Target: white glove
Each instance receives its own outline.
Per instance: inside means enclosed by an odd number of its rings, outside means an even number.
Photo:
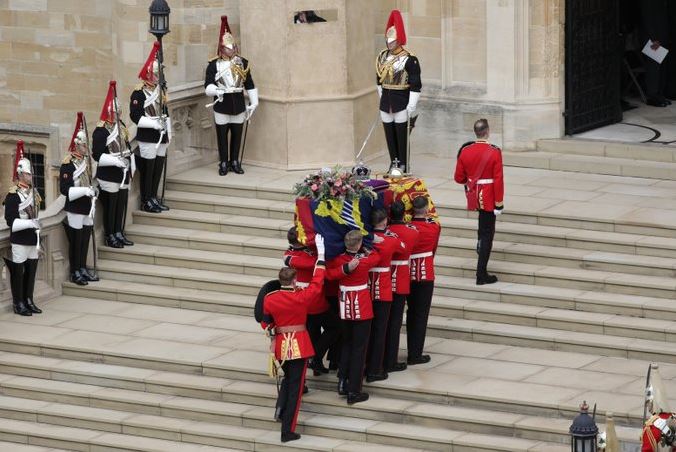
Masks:
[[[209,84],[205,89],[205,94],[208,96],[213,97],[218,96],[220,95],[218,87],[214,84]]]
[[[503,209],[494,209],[493,213],[497,216],[501,215],[503,211]]]
[[[149,128],[157,130],[162,130],[162,125],[158,118],[143,115],[139,120],[138,125],[139,128]]]
[[[97,192],[94,187],[90,186],[91,187],[87,187],[88,191],[86,196],[91,197],[89,198],[95,197],[97,196]]]
[[[166,126],[166,131],[169,142],[171,142],[173,134],[172,124],[171,119],[170,117],[167,117],[165,122]]]
[[[258,91],[256,88],[249,90],[247,92],[249,96],[250,104],[247,108],[247,119],[251,118],[259,103]]]
[[[381,85],[377,85],[377,91],[380,99],[381,97],[382,99],[382,93],[383,89]]]
[[[89,187],[70,187],[68,193],[68,198],[70,201],[74,201],[80,198],[87,196],[91,197],[95,195],[93,195],[93,190]],[[92,194],[89,193],[92,192]]]
[[[420,93],[411,91],[410,94],[409,98],[409,102],[406,108],[406,109],[408,113],[409,117],[412,117],[415,113],[417,109],[417,104],[420,97]]]
[[[653,425],[659,429],[663,434],[668,434],[669,432],[669,427],[666,419],[659,418],[654,421]]]
[[[107,154],[102,154],[98,162],[98,166],[101,167],[106,167],[115,166],[120,167],[119,162],[120,164],[120,158],[117,157],[106,153]]]
[[[320,234],[316,234],[315,237],[315,243],[317,250],[318,256],[318,260],[324,260],[325,252],[325,248],[324,239],[322,235]]]
[[[28,229],[39,228],[39,223],[34,219],[20,219],[18,218],[13,221],[12,226],[12,232],[17,232]]]

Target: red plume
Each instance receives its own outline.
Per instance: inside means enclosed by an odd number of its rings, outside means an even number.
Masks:
[[[19,161],[24,158],[24,143],[21,139],[17,143],[17,147],[16,147],[14,167],[13,174],[13,178],[12,180],[14,181],[18,180],[18,169]]]
[[[105,102],[104,103],[100,117],[100,120],[112,123],[116,120],[114,114],[115,112],[115,103],[114,105],[115,97],[115,93],[116,81],[109,81],[109,87]]]
[[[222,43],[223,37],[226,32],[231,33],[231,30],[229,26],[228,19],[227,15],[222,15],[221,18],[221,24],[218,42],[218,55],[219,55],[223,52],[223,47]]]
[[[148,82],[152,82],[156,81],[153,74],[153,64],[156,60],[160,47],[160,43],[157,41],[155,41],[148,57],[138,76],[138,78]]]
[[[75,128],[72,137],[68,150],[70,152],[75,152],[76,150],[75,139],[80,130],[82,130],[84,126],[84,117],[83,112],[77,112],[77,116]]]
[[[407,41],[405,29],[403,19],[400,11],[395,9],[391,11],[386,27],[386,33],[389,28],[393,26],[395,27],[397,34],[397,42],[401,45],[405,45]]]

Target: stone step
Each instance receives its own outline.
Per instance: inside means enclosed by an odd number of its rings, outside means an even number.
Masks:
[[[0,452],[68,452],[64,449],[59,449],[48,447],[36,446],[18,443],[14,443],[5,441],[0,441]]]
[[[283,239],[262,239],[247,235],[234,235],[151,226],[131,225],[129,235],[139,244],[152,246],[138,246],[121,249],[100,248],[101,258],[118,259],[125,258],[130,261],[149,263],[177,262],[176,256],[185,257],[180,264],[192,268],[206,268],[206,263],[195,266],[190,265],[190,257],[204,258],[213,265],[213,269],[228,268],[226,257],[220,258],[223,253],[246,255],[249,262],[249,256],[271,257],[277,259],[273,263],[277,265],[288,243]],[[552,246],[495,241],[491,259],[542,265],[628,273],[656,276],[673,277],[676,273],[676,259],[667,257],[649,256],[603,251],[593,251]],[[446,255],[470,258],[476,256],[476,238],[471,238],[444,236],[439,241],[438,256]],[[269,262],[265,258],[261,262]]]
[[[598,313],[503,302],[441,296],[437,294],[433,300],[431,314],[442,318],[475,320],[588,333],[671,342],[676,342],[676,321],[668,320],[656,313],[655,318],[645,318],[616,314],[617,309],[611,304],[606,313]],[[68,295],[143,304],[151,304],[160,306],[202,310],[229,314],[251,316],[253,308],[253,296],[249,296],[209,291],[158,286],[136,283],[127,283],[122,285],[117,281],[104,281],[84,287],[69,283],[64,286],[64,294]],[[676,317],[676,307],[669,306],[670,300],[665,305],[672,308],[671,315]]]
[[[509,206],[498,223],[507,222],[569,228],[588,231],[597,231],[633,234],[637,235],[676,238],[676,220],[670,211],[662,212],[650,208],[642,209],[638,206],[630,213],[627,209],[599,208],[590,208],[588,204],[570,201],[554,208],[549,204],[521,202]],[[211,180],[207,182],[192,180],[190,173],[170,177],[168,181],[168,190],[180,192],[203,193],[212,196],[225,196],[229,198],[269,200],[280,202],[274,206],[279,211],[289,211],[293,198],[290,187],[294,184],[291,180],[286,184],[269,186],[260,180]],[[476,213],[466,211],[466,202],[461,191],[454,187],[451,191],[444,185],[430,187],[430,192],[441,217],[476,218]],[[515,154],[514,159],[525,165],[529,165],[529,156],[537,155],[537,152],[520,152]],[[216,209],[217,207],[205,207],[201,202],[203,210]],[[267,217],[269,213],[260,212],[256,214]],[[298,179],[302,178],[305,174],[299,174]],[[250,217],[256,215],[249,212]]]
[[[672,258],[676,258],[676,239],[632,234],[595,231],[507,222],[500,221],[498,225],[495,238],[496,243],[505,242],[606,252]],[[265,237],[247,238],[242,235],[173,227],[134,224],[127,226],[125,233],[141,243],[214,251],[241,253],[258,256],[278,257],[278,250],[287,248],[286,237],[270,238]],[[439,245],[444,246],[446,238],[462,238],[475,239],[477,224],[476,219],[443,217],[443,234]]]
[[[430,363],[391,375],[388,380],[366,385],[367,391],[374,395],[408,401],[447,404],[549,417],[574,417],[581,399],[599,402],[599,414],[611,409],[622,423],[640,426],[642,413],[644,375],[649,359],[659,361],[668,390],[676,388],[676,366],[665,363],[674,361],[674,353],[661,342],[598,335],[458,319],[441,319],[432,315],[429,328],[431,333],[446,330],[445,334],[467,337],[476,343],[458,339],[444,339],[428,335],[426,349],[433,356]],[[51,314],[62,322],[52,326],[28,326],[29,320],[0,320],[0,351],[43,356],[47,359],[87,361],[141,369],[133,372],[125,370],[132,389],[143,390],[146,386],[138,387],[138,378],[148,379],[150,371],[182,372],[185,386],[195,381],[188,374],[198,374],[249,383],[272,384],[266,366],[269,350],[259,327],[251,318],[219,314],[192,313],[181,310],[148,306],[132,306],[119,302],[62,297],[51,303]],[[21,373],[18,368],[32,367],[30,375],[43,378],[71,379],[84,384],[99,383],[79,375],[76,380],[66,374],[92,371],[88,363],[74,366],[72,371],[46,370],[35,364],[12,364],[5,361],[2,366],[8,372]],[[335,378],[332,374],[309,378],[310,387],[335,391]],[[204,385],[193,385],[191,397],[205,398]],[[231,394],[234,387],[218,384],[224,394]],[[245,402],[239,394],[225,401]],[[154,380],[145,382],[156,389],[161,383]],[[2,392],[8,396],[22,396],[17,393]],[[94,373],[95,378],[109,379]]]
[[[672,161],[667,162],[603,156],[573,154],[565,152],[524,151],[526,152],[502,152],[505,165],[510,166],[582,173],[635,177],[664,180],[676,180],[676,162]]]
[[[268,279],[276,277],[281,263],[273,258],[260,258],[248,261],[244,255],[224,255],[220,259],[217,253],[210,253],[211,259],[219,262],[193,262],[199,259],[199,251],[192,256],[173,256],[160,258],[167,262],[179,263],[193,261],[190,265],[206,269],[202,270],[187,269],[182,266],[161,266],[132,262],[135,260],[149,260],[147,256],[136,255],[131,251],[116,252],[118,257],[125,257],[125,260],[100,260],[98,264],[99,270],[104,277],[134,282],[211,290],[222,290],[234,284],[232,280],[222,280],[214,268],[227,268],[236,272],[228,276],[240,274],[241,278],[235,277],[236,293],[253,293],[249,291],[242,292],[241,288],[246,281],[255,283],[258,287]],[[671,276],[650,276],[637,274],[564,267],[495,260],[489,264],[489,271],[496,274],[502,282],[554,287],[671,299],[676,298],[676,280]],[[443,284],[443,276],[474,278],[476,271],[476,257],[454,257],[438,255],[435,259],[435,273],[440,276],[439,281]],[[167,256],[171,252],[156,246],[157,254]],[[237,268],[237,259],[241,262]]]
[[[141,370],[95,363],[83,363],[24,355],[7,353],[0,355],[0,362],[16,375],[29,375],[8,378],[3,390],[16,396],[0,396],[0,411],[6,417],[27,420],[36,420],[25,416],[26,409],[43,416],[54,414],[54,405],[61,403],[91,407],[92,413],[76,410],[75,415],[87,419],[104,409],[122,410],[133,413],[231,425],[239,425],[276,430],[276,424],[271,420],[277,391],[272,383],[239,382],[212,377],[194,376]],[[547,418],[476,408],[426,402],[408,402],[385,396],[375,395],[366,403],[349,407],[331,391],[312,389],[304,398],[299,421],[299,432],[345,439],[368,441],[368,428],[380,424],[395,429],[403,423],[416,426],[480,434],[565,443],[569,441],[570,418]],[[619,431],[621,441],[629,444],[637,443],[638,428],[620,426]],[[30,376],[45,374],[51,372],[53,382]],[[91,389],[100,386],[111,388],[107,391]],[[37,403],[20,403],[19,400],[42,401]],[[61,397],[53,395],[57,390]],[[73,410],[68,410],[71,418]]]
[[[279,424],[272,420],[273,408],[237,403],[219,402],[159,395],[150,403],[149,393],[124,390],[109,390],[114,396],[109,399],[97,398],[91,401],[91,406],[81,406],[84,397],[87,401],[87,388],[82,388],[81,395],[76,404],[50,402],[48,397],[33,399],[0,396],[0,410],[5,418],[68,427],[82,428],[166,440],[233,448],[244,450],[278,444],[273,435],[279,436]],[[563,444],[546,443],[525,439],[482,435],[433,427],[328,415],[302,415],[296,431],[308,437],[286,446],[292,450],[308,450],[310,443],[319,450],[339,450],[347,441],[364,449],[371,443],[393,446],[395,450],[406,450],[410,447],[427,450],[446,451],[450,444],[459,451],[479,446],[476,436],[484,438],[483,450],[544,450],[551,447],[562,451]],[[50,389],[50,381],[17,377],[18,383],[27,393],[32,385],[45,385],[38,397]],[[77,393],[77,387],[87,385],[68,384],[69,393]],[[474,440],[470,441],[461,439],[465,434]],[[59,390],[64,384],[60,382],[54,390]]]
[[[659,146],[654,144],[650,144],[619,142],[600,140],[595,140],[576,138],[564,138],[560,139],[545,139],[536,141],[536,149],[542,152],[557,153],[562,154],[617,158],[637,160],[644,160],[656,162],[671,163],[676,162],[676,148],[668,146]]]

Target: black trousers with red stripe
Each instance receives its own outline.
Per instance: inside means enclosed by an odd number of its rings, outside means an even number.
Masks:
[[[384,366],[385,370],[392,368],[398,361],[398,356],[400,341],[401,326],[402,326],[406,300],[407,295],[399,294],[394,293],[391,305],[390,318],[386,335],[384,359]]]
[[[300,408],[307,364],[307,359],[302,359],[298,359],[286,361],[282,366],[284,372],[284,376],[278,396],[277,407],[281,407],[281,415],[282,423],[281,432],[286,433],[295,432],[298,414]]]
[[[407,322],[406,326],[407,332],[407,338],[408,358],[411,359],[419,358],[423,353],[429,314],[431,305],[434,287],[434,281],[423,281],[417,282],[411,281],[410,289],[410,293],[408,297]]]
[[[379,300],[373,300],[373,306],[374,316],[371,329],[371,336],[369,341],[368,362],[367,360],[366,375],[375,375],[384,372],[384,357],[387,331],[390,319],[390,311],[392,303]]]
[[[372,320],[343,320],[341,324],[342,349],[339,373],[339,377],[347,380],[347,388],[349,393],[357,393],[361,391],[366,355],[368,347],[371,325]]]

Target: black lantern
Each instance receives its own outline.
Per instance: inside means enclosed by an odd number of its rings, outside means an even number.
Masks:
[[[576,417],[574,419],[569,431],[571,435],[571,452],[597,452],[597,443],[598,427],[595,423],[594,417],[590,416],[588,412],[589,407],[585,400],[580,407],[580,414]]]
[[[159,40],[161,40],[163,36],[169,33],[169,22],[170,8],[166,0],[153,0],[149,8],[150,18],[150,27],[149,32],[155,36]]]

